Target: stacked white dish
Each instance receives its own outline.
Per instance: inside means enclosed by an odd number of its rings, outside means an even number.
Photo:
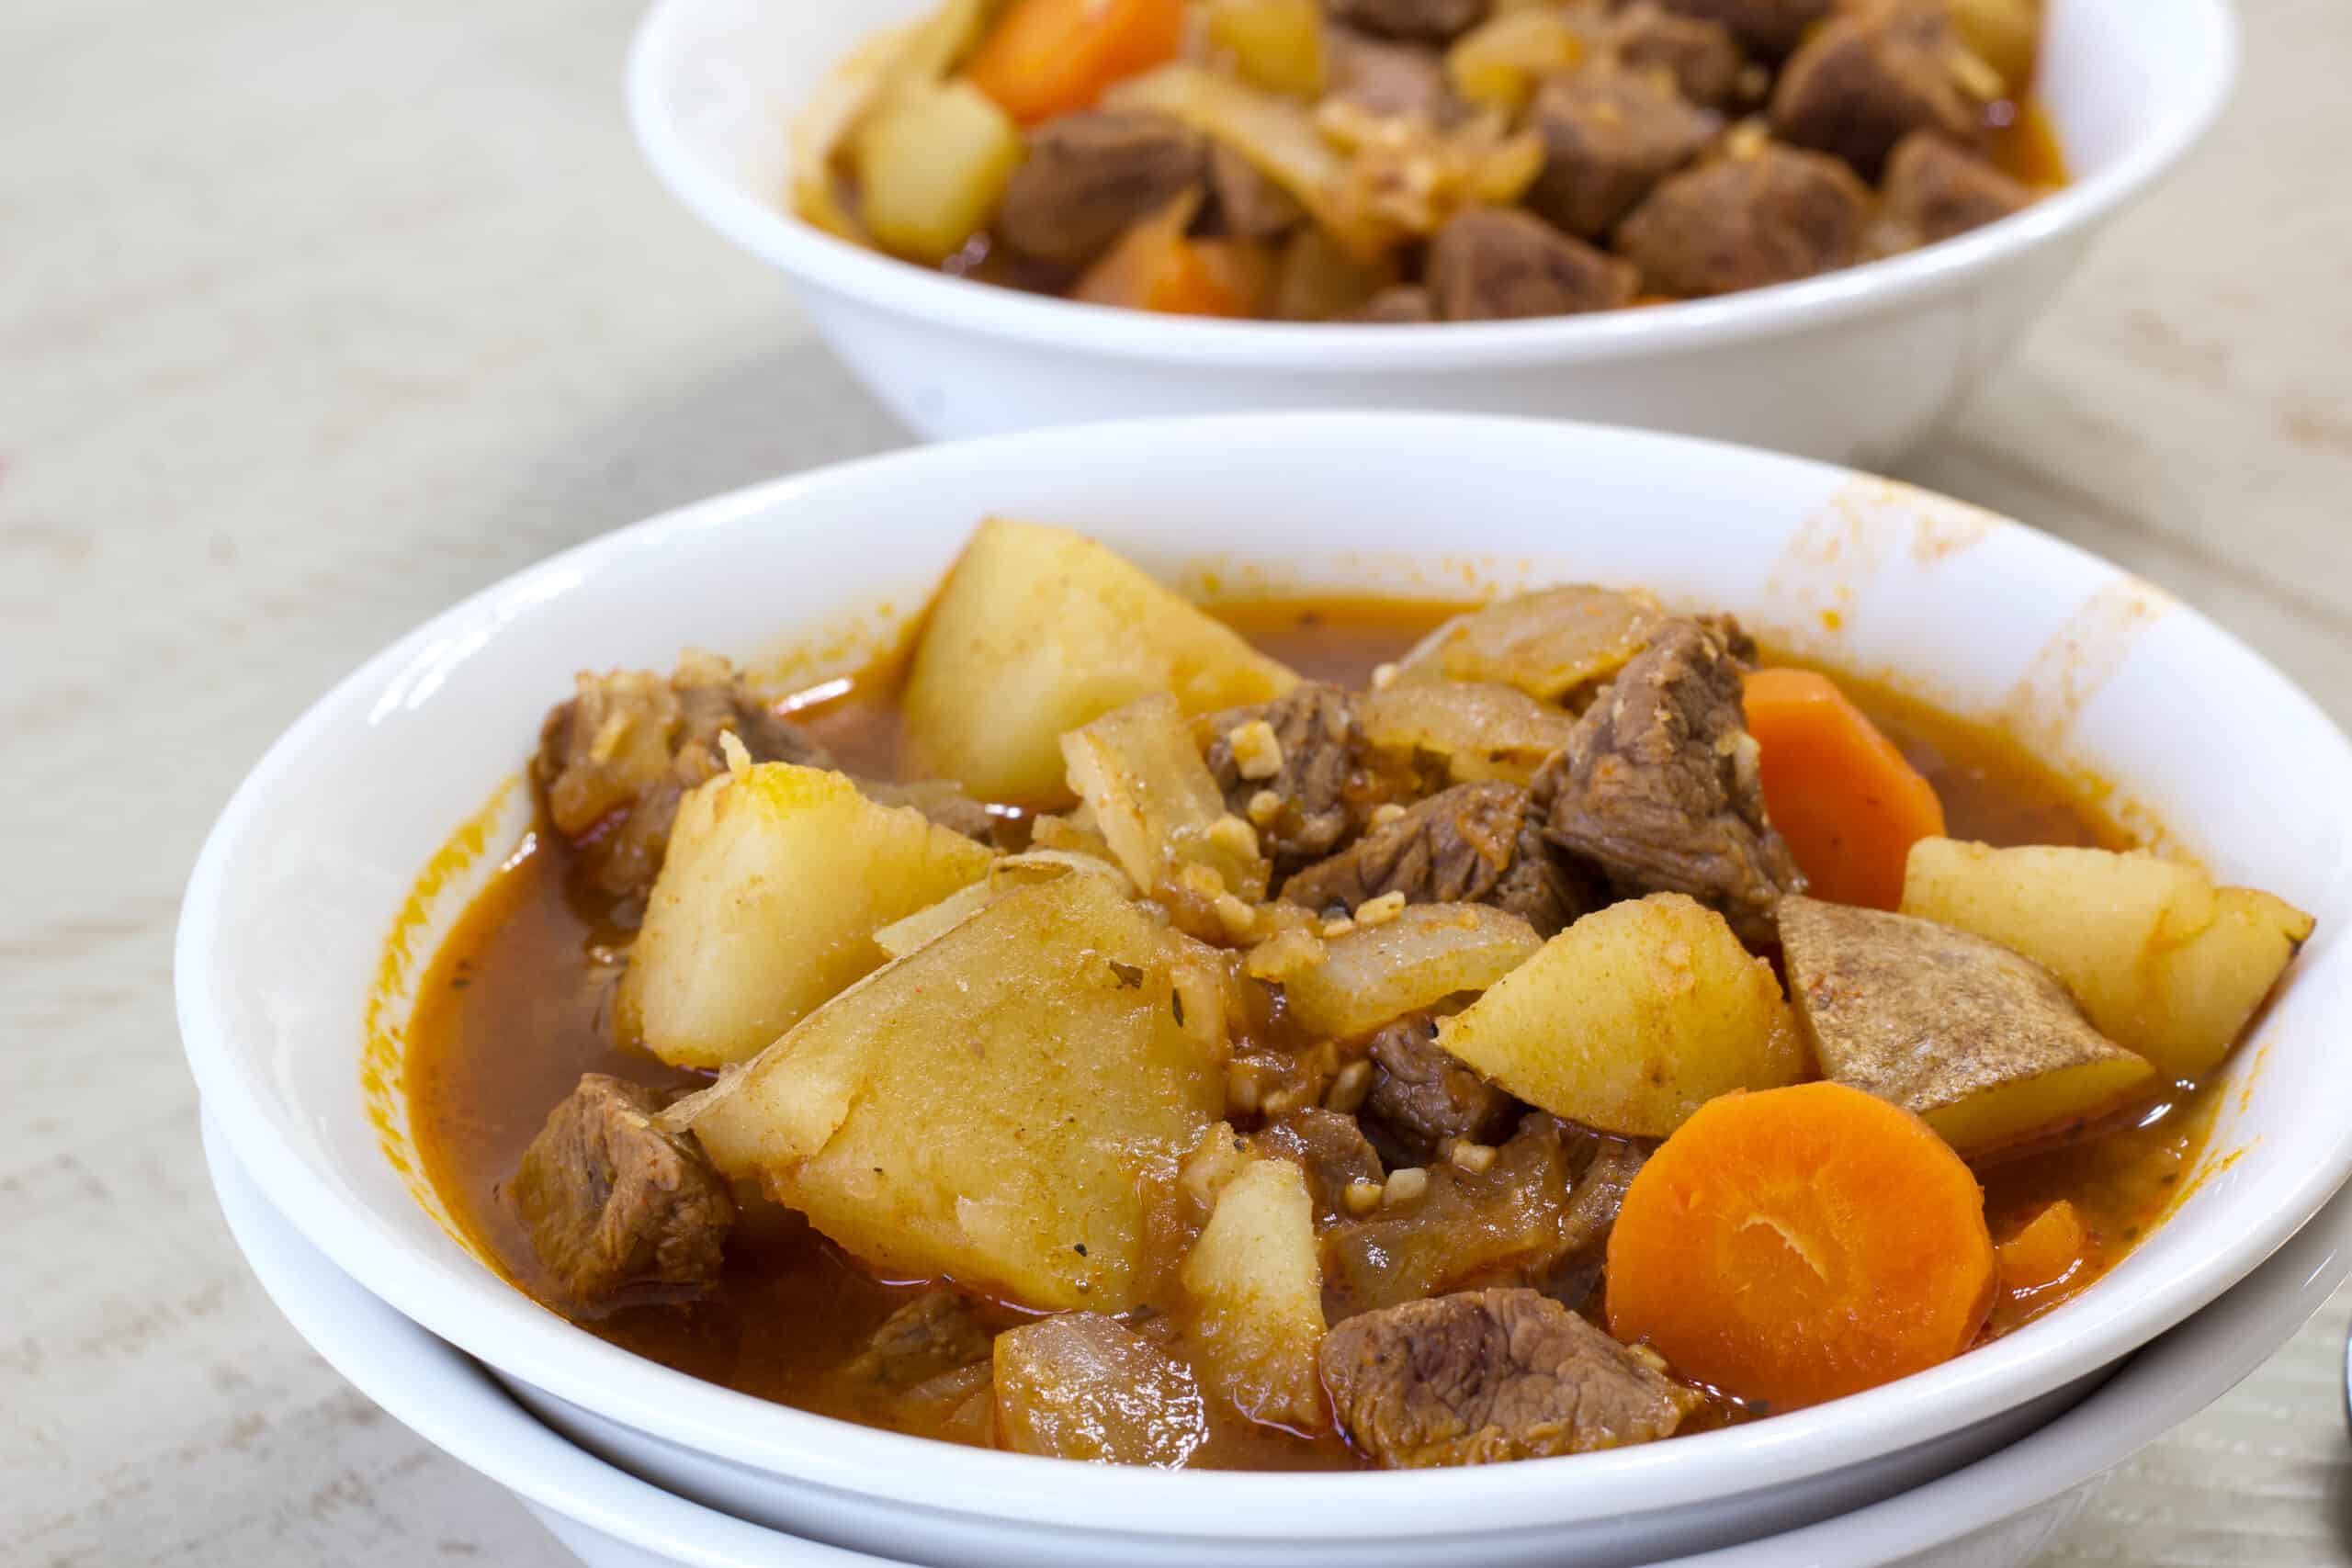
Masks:
[[[2352,919],[2352,747],[2282,676],[2198,615],[2080,552],[1956,503],[1811,463],[1678,438],[1511,421],[1357,414],[1177,421],[1076,429],[899,454],[725,496],[586,545],[478,595],[402,639],[324,699],[272,750],[223,815],[189,885],[177,959],[182,1026],[212,1127],[280,1216],[346,1283],[486,1366],[560,1435],[687,1498],[774,1529],[897,1560],[935,1562],[1646,1562],[1799,1531],[1815,1555],[1753,1561],[1886,1562],[1867,1552],[1950,1540],[1884,1500],[1932,1495],[1960,1535],[2027,1509],[2018,1541],[2046,1528],[2062,1494],[2186,1416],[2286,1338],[2337,1262],[2335,1232],[2305,1230],[2352,1169],[2352,1085],[2335,1048],[2352,976],[2339,931]],[[1729,607],[1781,646],[1877,674],[1959,715],[2001,716],[2051,761],[2093,770],[2224,877],[2273,888],[2319,916],[2319,934],[2232,1066],[2208,1169],[2177,1213],[2107,1278],[2065,1308],[1937,1371],[1834,1404],[1638,1450],[1461,1472],[1306,1476],[1108,1470],[931,1444],[753,1401],[624,1354],[523,1299],[464,1249],[379,1145],[405,1139],[396,1082],[370,1100],[356,1060],[387,931],[426,860],[512,776],[547,705],[580,666],[665,665],[689,642],[750,655],[789,642],[884,646],[987,512],[1080,525],[1171,579],[1203,564],[1267,589],[1430,592],[1568,580],[1647,584],[1670,600]],[[421,958],[498,861],[526,807],[510,790],[476,860],[447,879],[405,940]],[[2139,1351],[2098,1401],[2139,1390],[2097,1426],[2050,1422]],[[2291,1240],[2299,1267],[2226,1295]],[[395,1035],[410,998],[396,983],[383,999]],[[2188,1322],[2178,1351],[2143,1348]],[[2014,1560],[1982,1539],[1967,1562]],[[1962,1471],[1983,1489],[1938,1493]]]

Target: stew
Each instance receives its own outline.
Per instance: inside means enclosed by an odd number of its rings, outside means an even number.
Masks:
[[[793,202],[801,216],[846,238],[961,276],[1093,303],[1202,316],[1403,323],[1557,316],[1781,284],[1938,243],[2015,213],[2065,179],[2056,143],[2030,92],[2041,23],[2040,0],[948,0],[919,23],[876,38],[839,72],[799,125]]]
[[[718,658],[689,653],[674,673],[582,674],[539,738],[537,826],[436,955],[409,1032],[413,1122],[426,1171],[481,1253],[538,1301],[614,1343],[725,1386],[832,1416],[948,1440],[1114,1462],[1272,1469],[1480,1462],[1645,1442],[1837,1397],[1933,1365],[2062,1304],[2112,1267],[2179,1197],[2206,1136],[2210,1079],[2312,927],[2296,909],[2133,849],[2095,805],[2004,737],[1848,678],[1769,662],[1730,615],[1675,614],[1642,592],[1562,586],[1476,607],[1349,599],[1198,610],[1080,535],[991,521],[952,570],[909,655],[811,700],[770,700]]]

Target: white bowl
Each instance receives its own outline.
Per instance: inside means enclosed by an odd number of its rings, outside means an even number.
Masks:
[[[1562,416],[1686,432],[1879,467],[1916,442],[2002,357],[2080,260],[2094,233],[2181,157],[2220,111],[2235,71],[2235,19],[2222,0],[2051,0],[2041,83],[2076,182],[2021,215],[1920,253],[1791,285],[1706,301],[1576,318],[1420,327],[1215,322],[1083,306],[963,281],[891,260],[831,237],[786,210],[786,128],[815,87],[860,39],[933,0],[875,0],[860,5],[753,0],[657,0],[636,38],[628,68],[628,107],[644,153],[667,186],[710,227],[792,278],[811,320],[859,378],[911,428],[933,439],[1127,416],[1284,407],[1410,407]]]
[[[272,749],[222,814],[187,889],[175,965],[183,1032],[208,1106],[275,1201],[337,1265],[406,1314],[493,1365],[559,1422],[680,1491],[859,1549],[965,1562],[1157,1563],[1404,1564],[1441,1547],[1496,1562],[1623,1562],[1726,1543],[1846,1511],[1991,1451],[2079,1393],[2077,1385],[2217,1296],[2288,1238],[2352,1172],[2352,1084],[2338,1043],[2351,997],[2352,747],[2284,677],[2201,617],[2075,549],[1957,503],[1808,462],[1679,438],[1541,423],[1421,415],[1337,414],[1165,421],[1069,429],[899,454],[761,486],[616,533],[515,576],[424,625],[334,689]],[[1206,566],[1233,592],[1324,589],[1442,594],[1570,579],[1650,585],[1675,603],[1731,607],[1783,647],[1875,672],[1961,715],[1999,716],[2048,759],[2114,781],[2117,805],[2233,879],[2272,888],[2318,915],[2321,928],[2229,1076],[2211,1160],[2178,1213],[2106,1280],[2059,1313],[1938,1370],[1838,1404],[1645,1448],[1502,1467],[1408,1474],[1273,1475],[1118,1470],[960,1449],[846,1425],[729,1393],[621,1352],[518,1296],[452,1240],[378,1143],[405,1150],[396,1059],[356,1072],[386,936],[425,862],[515,773],[544,711],[581,665],[665,665],[686,642],[749,656],[793,638],[853,661],[896,637],[981,513],[991,509],[1079,525],[1171,579]],[[523,790],[510,788],[402,928],[374,1022],[395,1043],[422,958],[522,825]]]
[[[232,1233],[264,1287],[307,1342],[359,1390],[428,1441],[510,1490],[591,1568],[890,1568],[884,1560],[797,1540],[676,1497],[609,1465],[529,1417],[481,1366],[391,1310],[338,1270],[272,1208],[207,1117],[203,1135],[216,1190]],[[2068,1524],[2109,1469],[2234,1385],[2314,1314],[2352,1269],[2352,1195],[2340,1195],[2271,1259],[2214,1303],[2130,1359],[2099,1390],[2061,1418],[1973,1466],[1851,1515],[1662,1568],[2020,1568]]]

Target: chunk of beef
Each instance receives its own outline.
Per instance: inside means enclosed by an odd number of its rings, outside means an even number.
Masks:
[[[1511,1288],[1469,1292],[1404,1303],[1351,1319],[1327,1333],[1318,1351],[1318,1363],[1342,1427],[1357,1448],[1385,1468],[1411,1468],[1502,1461],[1611,1449],[1667,1438],[1700,1403],[1699,1394],[1668,1380],[1647,1360],[1563,1305],[1531,1290]]]
[[[809,736],[763,705],[725,660],[690,650],[668,680],[650,672],[580,673],[574,697],[549,712],[531,770],[554,826],[579,850],[581,869],[592,886],[615,897],[640,897],[650,889],[663,857],[680,797],[726,767],[719,735],[733,732],[755,761],[783,761],[829,768],[832,761]]]
[[[1598,864],[1618,893],[1631,897],[1659,891],[1684,892],[1721,911],[1745,941],[1761,944],[1772,940],[1774,907],[1783,893],[1804,891],[1804,880],[1784,841],[1769,822],[1758,770],[1758,748],[1744,725],[1742,673],[1719,628],[1680,620],[1664,628],[1581,716],[1564,750],[1544,765],[1532,786],[1532,807],[1551,844]]]
[[[1326,0],[1326,12],[1338,22],[1391,38],[1430,43],[1446,43],[1487,18],[1493,0]]]
[[[1545,164],[1525,199],[1528,207],[1563,231],[1589,239],[1602,238],[1661,178],[1689,164],[1720,130],[1721,117],[1690,105],[1665,80],[1647,74],[1600,65],[1554,76],[1533,100],[1533,121],[1544,143]]]
[[[1736,96],[1745,60],[1736,38],[1719,21],[1676,13],[1655,0],[1636,0],[1610,21],[1600,39],[1600,53],[1626,70],[1663,76],[1690,102],[1707,108],[1722,108]]]
[[[1487,903],[1521,915],[1546,937],[1565,928],[1585,908],[1581,890],[1570,872],[1549,856],[1528,813],[1528,793],[1506,783],[1483,782],[1454,786],[1408,807],[1401,817],[1371,829],[1348,850],[1297,872],[1282,885],[1281,897],[1313,910],[1354,909],[1389,892],[1403,892],[1407,902]]]
[[[1261,243],[1276,243],[1295,231],[1305,218],[1305,209],[1297,200],[1247,159],[1221,141],[1212,145],[1208,164],[1209,188],[1215,199],[1213,213],[1217,227],[1229,235]]]
[[[1561,1253],[1539,1282],[1544,1292],[1573,1309],[1586,1302],[1601,1279],[1608,1238],[1631,1182],[1646,1162],[1646,1145],[1593,1136],[1598,1147],[1589,1165],[1577,1181],[1560,1223]]]
[[[1374,1074],[1362,1113],[1396,1150],[1419,1164],[1435,1156],[1449,1139],[1495,1145],[1509,1135],[1521,1111],[1516,1100],[1435,1045],[1436,1022],[1424,1014],[1396,1020],[1374,1037],[1369,1050]]]
[[[995,222],[996,238],[1024,256],[1067,267],[1082,267],[1103,253],[1132,223],[1164,206],[1206,173],[1206,155],[1199,137],[1171,118],[1150,113],[1087,110],[1047,120],[1027,133],[1028,153],[1006,188]]]
[[[1839,12],[1789,60],[1775,85],[1770,114],[1774,130],[1788,141],[1842,156],[1866,177],[1876,180],[1893,147],[1909,132],[1930,129],[1962,140],[1974,135],[1981,123],[1984,104],[1964,86],[1953,62],[1969,58],[1943,0],[1868,0]]]
[[[1426,324],[1437,321],[1435,304],[1427,288],[1417,285],[1396,285],[1382,289],[1361,308],[1340,320],[1355,322],[1384,324]]]
[[[1254,823],[1261,845],[1280,874],[1329,854],[1356,832],[1363,818],[1386,794],[1366,766],[1367,751],[1349,693],[1321,682],[1305,682],[1269,703],[1222,711],[1201,721],[1200,729],[1208,736],[1204,759],[1231,811]],[[1270,776],[1245,776],[1231,737],[1257,719],[1270,725],[1280,750],[1279,767]],[[1258,799],[1266,792],[1276,797],[1272,808]]]
[[[872,1336],[866,1347],[847,1365],[846,1371],[858,1382],[908,1388],[989,1359],[993,1337],[967,1298],[954,1289],[943,1286],[928,1289],[895,1311]]]
[[[2031,204],[2034,193],[1983,158],[1933,131],[1918,131],[1905,137],[1889,156],[1875,237],[1879,254],[1889,254],[1942,241],[2007,217]]]
[[[1329,79],[1327,96],[1374,116],[1396,118],[1417,118],[1443,126],[1458,118],[1463,108],[1447,78],[1442,55],[1435,50],[1418,44],[1390,42],[1343,28],[1330,28],[1326,32],[1327,72]]]
[[[1871,194],[1849,167],[1835,158],[1769,143],[1750,155],[1714,159],[1664,179],[1619,226],[1614,241],[1651,290],[1678,297],[1703,297],[1788,282],[1852,265],[1859,259]]]
[[[1471,207],[1447,220],[1430,243],[1427,265],[1429,287],[1440,317],[1448,321],[1509,320],[1571,314],[1618,308],[1631,302],[1639,279],[1633,266],[1555,229],[1527,210]]]
[[[582,1306],[600,1306],[635,1286],[701,1289],[716,1281],[736,1213],[730,1189],[689,1133],[670,1133],[655,1122],[662,1098],[646,1087],[593,1072],[554,1110],[526,1152],[511,1188],[536,1254],[562,1292]]]
[[[1661,0],[1668,9],[1682,15],[1724,25],[1745,50],[1771,61],[1783,59],[1801,43],[1807,28],[1831,12],[1838,0]]]
[[[1318,1226],[1330,1224],[1347,1213],[1346,1190],[1356,1182],[1381,1183],[1385,1179],[1382,1159],[1353,1116],[1316,1106],[1289,1112],[1249,1137],[1254,1151],[1290,1159],[1303,1169]]]
[[[861,779],[856,782],[862,794],[877,804],[889,807],[911,807],[933,823],[984,843],[996,844],[998,819],[984,804],[972,798],[959,784],[945,780],[922,780],[903,784]]]

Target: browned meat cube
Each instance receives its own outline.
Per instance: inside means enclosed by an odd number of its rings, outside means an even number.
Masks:
[[[1627,70],[1667,77],[1686,100],[1704,107],[1721,108],[1736,96],[1745,61],[1739,43],[1722,23],[1669,10],[1656,0],[1635,0],[1609,23],[1600,40],[1601,55]]]
[[[1363,817],[1388,794],[1366,767],[1367,752],[1349,693],[1329,684],[1306,682],[1274,701],[1212,714],[1199,721],[1196,733],[1206,737],[1205,761],[1231,810],[1251,822],[1279,874],[1332,853],[1362,828]],[[1261,718],[1270,726],[1279,750],[1279,763],[1269,775],[1254,765],[1247,774],[1237,759],[1232,735],[1246,725]]]
[[[1913,248],[1956,236],[2021,210],[2035,199],[2031,190],[1983,158],[1933,131],[1917,131],[1903,139],[1889,158],[1875,236],[1881,254]]]
[[[1302,1168],[1319,1225],[1328,1224],[1348,1213],[1346,1194],[1357,1183],[1381,1184],[1385,1177],[1381,1158],[1353,1116],[1317,1106],[1288,1112],[1248,1139],[1254,1152],[1286,1158]]]
[[[1769,144],[1748,156],[1716,159],[1664,179],[1619,227],[1614,239],[1620,252],[1637,266],[1645,288],[1675,297],[1705,297],[1788,282],[1852,265],[1858,260],[1871,193],[1843,163],[1825,155]]]
[[[554,1110],[526,1152],[511,1188],[534,1250],[561,1292],[582,1306],[597,1307],[633,1287],[705,1288],[716,1281],[736,1214],[731,1190],[689,1133],[669,1133],[655,1122],[662,1098],[649,1088],[593,1072]]]
[[[1547,937],[1562,929],[1586,908],[1581,886],[1544,850],[1525,791],[1506,783],[1484,782],[1455,786],[1417,804],[1391,821],[1374,826],[1348,850],[1294,874],[1281,887],[1281,897],[1313,910],[1355,910],[1369,900],[1392,892],[1402,893],[1407,902],[1487,903],[1519,914]]]
[[[1693,107],[1661,77],[1602,65],[1561,74],[1547,81],[1533,101],[1532,118],[1545,148],[1545,165],[1526,196],[1526,206],[1565,231],[1586,238],[1600,240],[1662,178],[1687,164],[1707,146],[1721,128],[1720,116]]]
[[[1209,187],[1215,198],[1214,216],[1224,232],[1243,239],[1268,243],[1280,241],[1295,231],[1305,218],[1305,209],[1295,197],[1226,144],[1213,143],[1208,162]]]
[[[872,1336],[865,1348],[846,1366],[847,1374],[859,1381],[896,1387],[910,1386],[989,1360],[993,1337],[965,1297],[953,1288],[939,1286],[926,1290],[893,1313]]]
[[[1509,1136],[1521,1112],[1518,1101],[1435,1045],[1436,1023],[1424,1014],[1398,1020],[1374,1035],[1369,1050],[1374,1074],[1362,1113],[1400,1154],[1422,1162],[1435,1156],[1449,1139],[1495,1145]]]
[[[1391,42],[1336,26],[1326,31],[1327,66],[1329,81],[1327,96],[1377,117],[1422,119],[1442,126],[1458,118],[1463,108],[1447,78],[1442,55],[1436,50],[1419,44]]]
[[[1965,88],[1953,62],[1969,57],[1941,0],[1871,0],[1838,14],[1789,60],[1776,85],[1770,110],[1772,127],[1784,140],[1843,157],[1867,178],[1876,180],[1893,146],[1911,131],[1931,129],[1960,139],[1973,136],[1982,124],[1983,102]]]
[[[1766,812],[1755,741],[1744,725],[1742,672],[1721,632],[1695,621],[1678,621],[1624,667],[1579,719],[1564,750],[1544,765],[1532,786],[1532,802],[1550,844],[1598,864],[1623,897],[1670,890],[1687,894],[1721,911],[1745,941],[1759,945],[1773,941],[1773,910],[1782,894],[1804,891],[1804,878]]]
[[[1661,0],[1668,8],[1682,15],[1717,22],[1726,27],[1745,50],[1770,61],[1781,60],[1798,46],[1808,28],[1830,12],[1837,0]]]
[[[1491,0],[1326,0],[1326,12],[1340,22],[1392,38],[1435,43],[1447,42],[1486,19],[1491,8]]]
[[[1408,1303],[1349,1319],[1326,1334],[1317,1358],[1340,1422],[1354,1446],[1385,1468],[1413,1468],[1504,1461],[1615,1448],[1667,1438],[1701,1402],[1698,1393],[1670,1381],[1646,1360],[1560,1303],[1527,1289],[1495,1289]]]
[[[1037,126],[1028,133],[1028,154],[1006,188],[993,229],[997,239],[1023,256],[1069,268],[1082,267],[1103,253],[1132,223],[1162,207],[1206,173],[1206,155],[1198,136],[1172,118],[1149,113],[1091,111],[1061,116]]]
[[[575,696],[549,713],[531,770],[555,828],[575,843],[583,873],[594,886],[615,897],[641,897],[650,890],[662,864],[679,800],[686,791],[724,770],[719,734],[734,732],[754,761],[784,761],[830,768],[831,760],[808,734],[769,711],[724,659],[690,651],[669,680],[647,671],[578,675]]]
[[[1428,283],[1442,319],[1457,321],[1546,317],[1619,308],[1632,301],[1638,279],[1634,268],[1522,210],[1473,207],[1448,220],[1430,244]]]
[[[1426,324],[1437,321],[1435,306],[1428,288],[1414,285],[1398,285],[1384,288],[1356,311],[1341,320],[1357,322],[1385,324]]]

